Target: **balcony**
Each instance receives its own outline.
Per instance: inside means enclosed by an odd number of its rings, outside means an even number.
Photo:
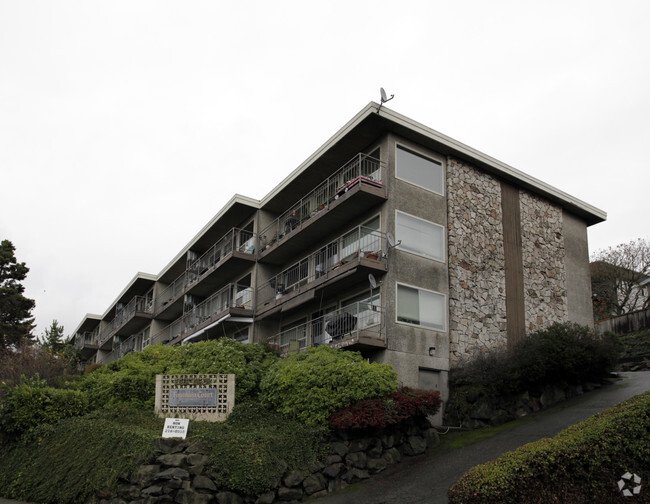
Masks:
[[[191,336],[195,337],[204,332],[231,318],[239,323],[248,318],[252,322],[253,307],[252,300],[252,290],[250,286],[229,284],[216,293],[192,307],[186,308],[186,312],[179,318],[167,326],[153,337],[153,343],[161,342],[173,344],[178,343]]]
[[[179,301],[186,292],[201,296],[205,296],[212,292],[225,275],[232,277],[244,271],[255,258],[255,234],[247,230],[233,228],[202,255],[189,263],[187,270],[171,283],[156,299],[155,312],[157,318],[166,311],[164,318],[171,319],[179,315],[182,310],[182,305]],[[227,263],[228,268],[221,268]]]
[[[325,289],[335,283],[337,292],[346,286],[340,282],[344,279],[353,282],[358,282],[367,277],[369,272],[384,273],[387,269],[387,262],[383,251],[387,250],[386,238],[385,234],[370,228],[359,226],[339,237],[316,252],[302,259],[269,280],[258,288],[256,299],[257,316],[261,318],[293,308],[314,298],[317,290]]]
[[[164,310],[168,310],[174,305],[182,311],[182,303],[177,302],[183,298],[188,282],[187,279],[187,272],[185,271],[177,278],[158,295],[156,297],[154,313],[157,318]],[[173,318],[173,314],[170,316]]]
[[[76,334],[74,338],[74,347],[80,352],[82,360],[85,360],[89,358],[96,352],[99,347],[98,342],[99,332],[97,328],[93,331],[89,331]]]
[[[349,221],[350,217],[364,212],[373,206],[387,199],[387,194],[384,182],[383,167],[379,160],[363,154],[358,154],[335,173],[302,198],[276,219],[259,234],[259,258],[272,263],[282,263],[285,258],[297,252],[311,242],[339,228]],[[289,240],[299,236],[300,240]]]
[[[356,350],[369,350],[386,348],[385,331],[385,324],[382,318],[383,310],[378,306],[372,305],[366,302],[358,302],[282,332],[270,338],[269,343],[273,348],[279,350],[282,355],[286,355],[303,351],[308,347],[326,344],[335,348],[348,348]]]
[[[153,304],[152,299],[144,296],[135,296],[128,304],[117,311],[115,316],[101,332],[99,336],[99,346],[103,351],[109,347],[110,339],[115,335],[119,333],[131,334],[141,329],[151,320],[153,312]]]

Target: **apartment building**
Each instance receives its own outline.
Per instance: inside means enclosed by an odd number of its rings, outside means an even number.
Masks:
[[[526,333],[556,322],[573,321],[593,326],[587,235],[587,227],[605,220],[606,213],[534,178],[376,103],[370,103],[261,201],[237,195],[156,275],[138,273],[102,315],[86,315],[75,331],[75,342],[86,362],[104,363],[155,343],[182,344],[226,336],[244,342],[265,342],[285,354],[324,344],[361,352],[368,360],[393,364],[403,385],[440,390],[446,399],[448,369],[459,359],[483,348],[510,344]]]

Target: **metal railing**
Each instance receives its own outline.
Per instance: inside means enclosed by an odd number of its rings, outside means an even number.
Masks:
[[[255,250],[255,236],[253,232],[241,229],[233,228],[208,250],[201,256],[189,265],[187,269],[187,280],[188,286],[199,280],[202,276],[219,267],[223,258],[231,254],[234,250],[248,254],[254,254]]]
[[[255,234],[247,230],[233,228],[221,238],[207,251],[189,264],[188,268],[156,297],[155,310],[158,314],[164,307],[177,299],[182,295],[203,276],[219,267],[223,258],[231,254],[235,250],[247,254],[255,254]]]
[[[201,302],[189,310],[183,315],[182,320],[183,334],[187,334],[193,332],[195,328],[204,324],[215,320],[217,315],[221,314],[231,308],[252,309],[252,290],[250,286],[232,284],[228,284],[217,292]]]
[[[334,345],[343,340],[350,338],[358,338],[361,332],[380,340],[384,339],[382,319],[382,308],[367,302],[358,302],[281,332],[270,338],[268,343],[282,354],[296,353],[304,350],[309,347],[325,344]]]
[[[361,153],[355,156],[334,174],[321,183],[313,190],[302,198],[276,219],[259,234],[259,241],[260,251],[273,244],[292,231],[300,226],[307,220],[328,208],[330,203],[356,184],[364,182],[378,186],[382,186],[382,172],[380,160]]]
[[[187,285],[187,272],[185,271],[157,296],[155,304],[155,312],[158,313],[167,305],[171,303],[184,293]]]
[[[117,311],[116,315],[100,333],[99,342],[100,346],[104,343],[118,330],[132,318],[135,313],[153,313],[153,304],[152,299],[144,296],[136,296],[125,306]]]
[[[257,308],[262,307],[274,299],[280,299],[285,295],[320,278],[335,275],[338,268],[350,262],[357,262],[364,257],[376,260],[383,260],[382,249],[385,250],[386,237],[384,233],[362,226],[358,226],[320,249],[316,252],[302,259],[261,285],[257,291]]]
[[[183,317],[181,316],[163,329],[154,335],[151,342],[152,344],[161,343],[167,343],[181,336],[183,332]]]
[[[97,345],[98,343],[99,332],[97,328],[96,330],[76,334],[74,340],[74,345],[76,349],[81,349],[88,345]]]

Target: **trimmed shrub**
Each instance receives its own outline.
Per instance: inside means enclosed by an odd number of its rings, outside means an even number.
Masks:
[[[46,386],[44,381],[33,379],[22,383],[12,388],[5,387],[3,400],[0,404],[0,432],[3,440],[17,438],[42,424],[53,424],[65,418],[82,415],[88,411],[88,400],[85,394],[79,391],[54,388]]]
[[[596,504],[626,501],[616,484],[627,471],[641,475],[644,481],[648,476],[647,469],[650,465],[650,392],[646,392],[592,417],[563,431],[555,437],[528,444],[493,461],[470,469],[448,492],[449,504],[526,504],[554,502],[577,504]],[[649,502],[647,490],[644,485],[640,499],[634,502]]]
[[[227,338],[221,338],[185,346],[167,346],[160,344],[146,347],[143,351],[133,353],[99,368],[87,375],[80,388],[88,392],[92,408],[119,408],[126,405],[146,409],[153,409],[155,397],[155,375],[160,374],[230,374],[235,374],[237,403],[258,394],[261,378],[277,357],[263,345],[243,344]]]
[[[269,370],[261,383],[261,397],[266,403],[281,412],[312,426],[326,426],[330,415],[336,410],[350,405],[359,400],[384,396],[396,391],[398,387],[397,374],[389,364],[367,363],[358,352],[337,350],[326,346],[319,346],[277,361]]]
[[[335,412],[329,417],[329,425],[334,428],[341,429],[361,429],[371,427],[385,427],[413,417],[431,415],[435,414],[439,409],[442,403],[438,392],[413,389],[404,387],[398,391],[383,398],[368,399],[359,401],[348,407]]]

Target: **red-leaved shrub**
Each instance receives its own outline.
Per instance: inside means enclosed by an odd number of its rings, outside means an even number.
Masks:
[[[415,417],[435,414],[440,408],[442,401],[437,391],[420,390],[404,387],[386,397],[361,400],[350,406],[335,412],[329,417],[329,425],[334,428],[341,429],[358,429],[370,427],[383,427],[394,424],[406,419]]]

